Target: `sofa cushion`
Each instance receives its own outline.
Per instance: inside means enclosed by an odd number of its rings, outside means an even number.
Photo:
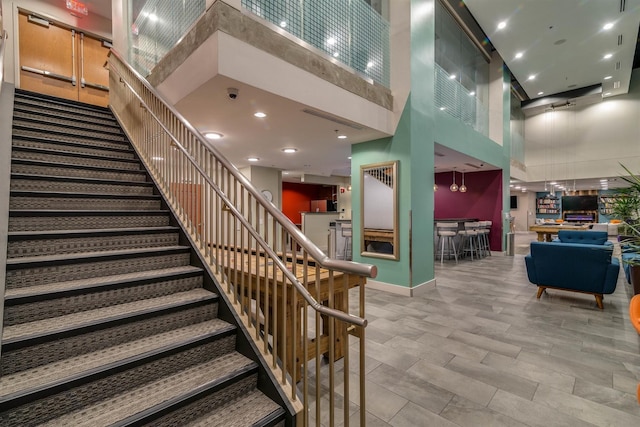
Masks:
[[[608,240],[608,233],[605,231],[581,230],[560,230],[558,233],[558,240],[563,243],[591,244],[596,245],[604,245]]]

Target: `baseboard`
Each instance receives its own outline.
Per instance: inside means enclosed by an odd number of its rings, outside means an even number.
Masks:
[[[368,279],[366,284],[366,288],[378,290],[394,294],[412,297],[415,296],[421,295],[427,292],[431,287],[436,285],[436,278],[410,288],[389,283]]]

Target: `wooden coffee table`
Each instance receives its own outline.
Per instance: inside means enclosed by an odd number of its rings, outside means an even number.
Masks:
[[[585,230],[589,229],[589,225],[576,225],[554,224],[547,225],[538,225],[530,226],[529,230],[537,233],[537,240],[541,242],[543,241],[550,242],[552,241],[552,235],[557,234],[561,230]]]

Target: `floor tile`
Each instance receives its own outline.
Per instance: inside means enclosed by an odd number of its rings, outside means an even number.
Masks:
[[[458,427],[460,426],[444,418],[413,403],[409,402],[389,423],[394,427]]]

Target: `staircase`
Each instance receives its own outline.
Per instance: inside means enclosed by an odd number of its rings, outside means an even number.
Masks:
[[[280,402],[264,368],[232,315],[218,316],[218,312],[228,313],[225,303],[214,291],[215,286],[182,232],[108,109],[16,90],[14,114],[6,288],[0,371],[0,426],[58,425],[63,426],[143,425],[166,426],[285,426],[292,422],[285,403]]]

